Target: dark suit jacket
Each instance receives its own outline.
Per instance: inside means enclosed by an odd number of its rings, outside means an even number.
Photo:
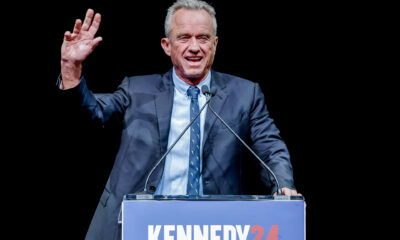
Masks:
[[[125,194],[143,191],[147,174],[166,150],[170,125],[174,91],[174,87],[172,79],[172,69],[165,74],[130,77],[125,78],[117,90],[111,94],[93,94],[87,87],[84,77],[78,86],[70,90],[93,121],[103,125],[114,119],[122,124],[122,136],[119,150],[112,170],[90,226],[86,239],[118,239],[120,232],[117,221],[122,199]],[[279,136],[279,132],[269,115],[264,101],[264,97],[258,84],[230,75],[212,71],[211,89],[216,89],[216,94],[211,101],[211,105],[232,128],[236,131],[269,166],[275,173],[282,187],[288,187],[294,189],[291,164],[286,146]],[[246,188],[242,180],[242,165],[249,161],[243,153],[245,149],[229,130],[208,110],[204,126],[202,171],[203,187],[204,194],[208,195],[217,194],[246,194]],[[162,176],[164,164],[160,164],[149,180],[150,189],[154,191]],[[271,189],[271,193],[275,191],[272,178],[264,170],[261,177],[265,185]]]

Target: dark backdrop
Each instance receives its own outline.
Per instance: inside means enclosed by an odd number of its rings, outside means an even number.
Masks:
[[[23,199],[22,208],[26,215],[25,223],[31,228],[29,234],[52,238],[56,233],[67,239],[80,239],[84,237],[113,164],[119,141],[118,129],[99,130],[80,120],[61,97],[54,84],[60,72],[60,49],[64,32],[72,29],[76,18],[83,18],[88,7],[102,14],[102,21],[98,35],[103,37],[103,41],[84,63],[83,71],[90,89],[95,92],[113,92],[125,76],[167,72],[171,67],[170,60],[161,49],[160,40],[163,36],[163,26],[166,10],[173,1],[119,3],[115,1],[84,3],[80,1],[70,1],[66,3],[40,3],[4,8],[4,12],[12,13],[6,23],[11,23],[16,37],[6,37],[12,44],[12,55],[8,61],[12,74],[12,86],[3,91],[13,94],[11,100],[18,104],[7,115],[12,122],[17,124],[18,129],[10,129],[12,133],[9,139],[15,147],[10,148],[18,174],[12,178],[10,188],[15,198]],[[362,185],[361,180],[354,177],[355,168],[360,160],[356,149],[359,122],[352,118],[362,106],[357,95],[363,93],[363,78],[359,77],[361,72],[369,70],[362,65],[364,43],[357,35],[365,28],[360,18],[351,14],[357,10],[346,5],[270,3],[260,5],[260,1],[212,1],[217,13],[219,42],[213,70],[236,75],[259,83],[265,95],[267,106],[289,149],[292,159],[296,188],[305,196],[307,204],[307,239],[324,239],[341,235],[352,227],[353,219],[358,213],[357,203],[337,196],[348,196],[356,186]],[[351,189],[344,183],[352,176]]]

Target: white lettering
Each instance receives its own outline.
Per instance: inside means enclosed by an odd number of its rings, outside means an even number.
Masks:
[[[236,240],[236,230],[234,226],[232,225],[224,225],[223,228],[223,239],[226,240]]]
[[[171,231],[175,231],[175,225],[164,225],[164,240],[174,240],[174,236],[171,236],[170,233]]]
[[[186,233],[183,226],[184,225],[177,225],[177,240],[192,240],[191,235],[192,237],[192,226],[190,225],[186,225]]]
[[[148,225],[148,240],[158,240],[158,237],[161,229],[161,225],[156,225],[155,231],[154,229],[154,225]]]
[[[217,236],[217,231],[221,231],[221,225],[210,225],[210,240],[220,240],[220,236]]]
[[[164,236],[163,240],[222,240],[247,240],[248,235],[250,230],[250,225],[148,225],[148,236],[147,240],[158,240],[160,235]],[[161,233],[162,227],[163,229],[163,233]]]
[[[251,225],[245,225],[244,230],[243,232],[242,230],[242,226],[240,225],[236,225],[236,230],[239,237],[239,240],[246,240],[249,232],[250,226]]]
[[[199,225],[194,225],[194,239],[192,240],[206,240],[210,239],[208,237],[209,230],[208,225],[203,225],[203,231],[201,231],[201,229]]]

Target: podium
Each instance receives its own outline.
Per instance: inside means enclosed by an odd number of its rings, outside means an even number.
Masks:
[[[122,225],[122,240],[248,240],[305,240],[305,204],[303,196],[275,196],[253,195],[220,195],[186,196],[138,195],[129,194],[124,196],[119,220]]]

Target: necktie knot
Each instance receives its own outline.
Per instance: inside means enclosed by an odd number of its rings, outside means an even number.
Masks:
[[[200,92],[200,89],[195,86],[190,86],[187,91],[188,96],[192,97],[190,98],[193,99],[198,99],[198,96]]]

